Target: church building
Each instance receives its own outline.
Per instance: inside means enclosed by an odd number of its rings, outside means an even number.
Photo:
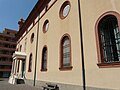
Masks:
[[[17,35],[17,45],[15,53],[13,55],[13,60],[11,74],[9,81],[10,83],[15,84],[16,79],[24,79],[25,83],[33,86],[40,87],[46,85],[46,83],[51,83],[56,84],[59,88],[59,90],[113,90],[120,89],[120,82],[119,78],[120,74],[120,0],[38,0],[38,1],[30,13],[26,20],[20,19],[19,23],[19,31]]]

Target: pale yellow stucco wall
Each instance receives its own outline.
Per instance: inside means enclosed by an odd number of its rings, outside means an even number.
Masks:
[[[20,48],[20,45],[22,45],[22,49],[21,52],[25,52],[27,54],[26,61],[26,68],[25,66],[26,70],[26,78],[29,79],[33,79],[34,75],[35,61],[36,45],[36,40],[37,36],[36,35],[37,31],[36,33],[37,29],[37,23],[27,34],[23,34],[23,36],[24,38],[19,40],[17,46],[17,48]],[[33,57],[32,64],[32,72],[28,72],[28,71],[29,57],[32,52],[32,59]],[[33,32],[34,34],[34,40],[31,44],[31,36]],[[25,49],[25,40],[27,42],[26,45],[26,52]]]
[[[40,22],[40,27],[39,44],[38,48],[39,52],[38,58],[39,58],[37,63],[37,80],[45,81],[56,82],[69,84],[80,85],[82,80],[81,66],[80,53],[80,49],[78,49],[80,45],[79,31],[79,27],[78,25],[79,21],[78,19],[77,4],[76,6],[77,1],[71,1],[71,9],[69,15],[65,19],[61,20],[59,16],[59,12],[60,8],[64,2],[66,0],[58,0],[54,5],[43,17]],[[71,41],[71,49],[72,53],[71,54],[72,59],[72,63],[73,69],[72,70],[62,71],[59,70],[60,60],[60,41],[63,35],[66,34],[66,33],[70,35]],[[47,44],[48,51],[48,55],[47,72],[41,72],[40,70],[41,66],[41,62],[42,50],[45,44],[46,46]],[[42,28],[43,24],[46,19],[50,20],[49,21],[49,27],[48,31],[44,34],[42,30]]]
[[[97,65],[98,61],[96,45],[95,28],[95,24],[98,18],[104,13],[110,11],[114,11],[120,13],[120,0],[81,0],[82,17],[83,29],[84,44],[85,58],[86,77],[86,82],[87,86],[97,87],[106,88],[116,89],[120,89],[120,82],[119,78],[120,74],[120,68],[99,68]]]
[[[68,16],[64,19],[62,21],[59,17],[59,11],[61,6],[65,0],[58,0],[42,18],[41,17],[39,28],[39,38],[38,42],[37,67],[37,73],[36,80],[45,81],[56,82],[69,84],[76,85],[82,85],[82,65],[81,56],[79,28],[79,20],[78,7],[77,0],[70,0],[71,5],[71,9]],[[120,85],[119,84],[120,82],[119,77],[120,75],[119,68],[99,68],[97,65],[98,61],[97,52],[96,42],[95,31],[95,24],[98,18],[104,13],[108,11],[115,11],[119,13],[120,11],[120,1],[118,0],[80,0],[81,2],[82,25],[83,29],[83,35],[85,59],[86,79],[86,85],[91,87],[106,88],[116,89],[120,89]],[[26,78],[29,79],[33,80],[34,76],[34,70],[36,46],[36,42],[37,32],[36,32],[38,23],[36,24],[24,38],[19,42],[17,47],[22,44],[22,47],[24,47],[24,42],[27,37],[26,55],[27,53],[26,64]],[[61,71],[59,70],[60,58],[60,41],[62,37],[66,33],[70,35],[71,40],[72,62],[73,69],[71,70],[65,71]],[[40,72],[41,66],[41,62],[42,50],[44,46],[45,45],[46,45],[48,50],[48,54],[47,69],[49,69],[45,72]],[[42,28],[43,24],[46,19],[50,20],[49,21],[49,28],[47,32],[43,34]],[[28,70],[29,56],[32,51],[33,55],[32,72],[28,72]],[[30,40],[31,35],[34,31],[35,35],[35,39],[33,43],[31,45]],[[24,52],[23,48],[22,51]]]

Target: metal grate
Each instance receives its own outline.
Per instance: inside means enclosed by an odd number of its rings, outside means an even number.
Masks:
[[[101,41],[101,45],[103,56],[103,62],[106,63],[120,62],[120,34],[118,25],[116,17],[112,16],[109,16],[107,17],[101,22],[100,27],[100,33]]]

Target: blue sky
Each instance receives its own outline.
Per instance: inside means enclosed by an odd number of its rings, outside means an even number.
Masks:
[[[33,8],[34,7],[38,0],[0,0],[0,32],[4,30],[4,28],[8,28],[16,30],[18,30],[18,22],[20,18],[26,19]]]

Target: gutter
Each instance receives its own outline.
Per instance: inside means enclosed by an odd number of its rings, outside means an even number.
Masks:
[[[85,67],[84,58],[84,54],[83,41],[83,34],[82,30],[83,32],[82,28],[83,30],[82,26],[81,13],[81,11],[80,0],[78,0],[78,9],[79,15],[79,19],[80,33],[80,41],[81,47],[80,46],[81,50],[82,66],[82,72],[83,86],[83,90],[86,90],[86,82],[85,71]]]

